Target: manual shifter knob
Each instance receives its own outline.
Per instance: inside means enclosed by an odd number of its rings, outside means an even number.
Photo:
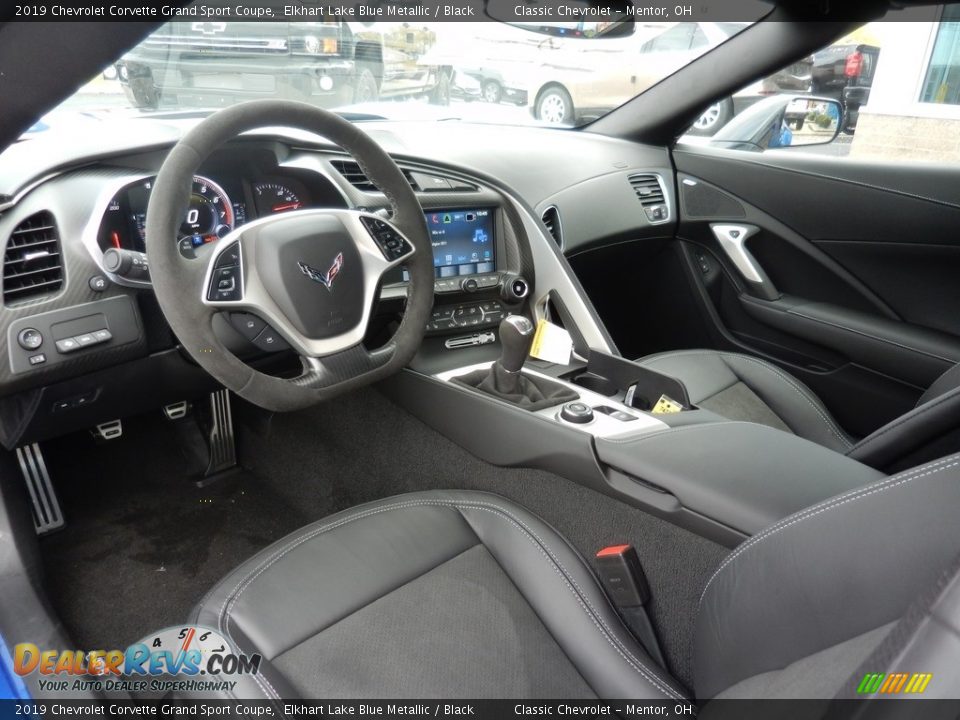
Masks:
[[[510,315],[500,322],[499,333],[502,349],[499,362],[503,369],[511,373],[515,373],[520,371],[529,352],[533,341],[535,325],[527,317],[520,315]]]

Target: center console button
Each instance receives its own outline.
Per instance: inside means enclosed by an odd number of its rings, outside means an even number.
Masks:
[[[576,424],[583,424],[591,422],[594,418],[594,414],[592,408],[584,402],[576,401],[563,405],[560,412],[560,417],[565,421]]]

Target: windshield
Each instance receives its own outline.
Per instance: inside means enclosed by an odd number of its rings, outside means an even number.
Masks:
[[[626,24],[580,22],[542,24],[482,22],[391,23],[317,22],[212,22],[176,21],[165,24],[34,126],[28,136],[63,123],[75,128],[112,116],[207,111],[251,99],[281,98],[298,100],[351,115],[355,119],[452,120],[510,124],[582,125],[614,109],[744,29],[749,23],[713,22],[646,22],[639,19]]]

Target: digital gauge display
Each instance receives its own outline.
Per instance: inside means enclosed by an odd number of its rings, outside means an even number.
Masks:
[[[213,242],[229,233],[234,227],[233,207],[227,194],[220,186],[208,179],[201,176],[194,176],[193,180],[189,205],[178,235],[178,240],[182,241],[189,238],[193,248]]]

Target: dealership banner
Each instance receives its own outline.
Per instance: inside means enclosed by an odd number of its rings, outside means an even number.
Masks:
[[[738,700],[714,701],[700,707],[690,702],[627,700],[614,701],[498,700],[378,700],[277,700],[273,702],[193,700],[169,701],[116,700],[112,701],[46,700],[22,701],[0,700],[0,720],[11,718],[224,718],[244,720],[270,718],[479,718],[483,720],[502,720],[506,718],[629,718],[637,717],[690,718],[721,720],[769,720],[774,717],[795,720],[839,720],[881,717],[885,720],[925,718],[957,718],[960,701],[929,700],[869,702],[854,700],[822,701],[802,700],[754,701]]]
[[[660,2],[648,0],[198,0],[192,3],[185,0],[38,0],[34,2],[12,3],[0,11],[0,20],[33,21],[193,21],[212,24],[210,30],[215,33],[218,23],[237,21],[277,21],[281,22],[314,21],[405,22],[488,21],[553,24],[561,23],[576,32],[579,23],[590,23],[708,20],[731,21],[753,21],[770,11],[771,6],[759,0],[698,0],[694,2]]]

